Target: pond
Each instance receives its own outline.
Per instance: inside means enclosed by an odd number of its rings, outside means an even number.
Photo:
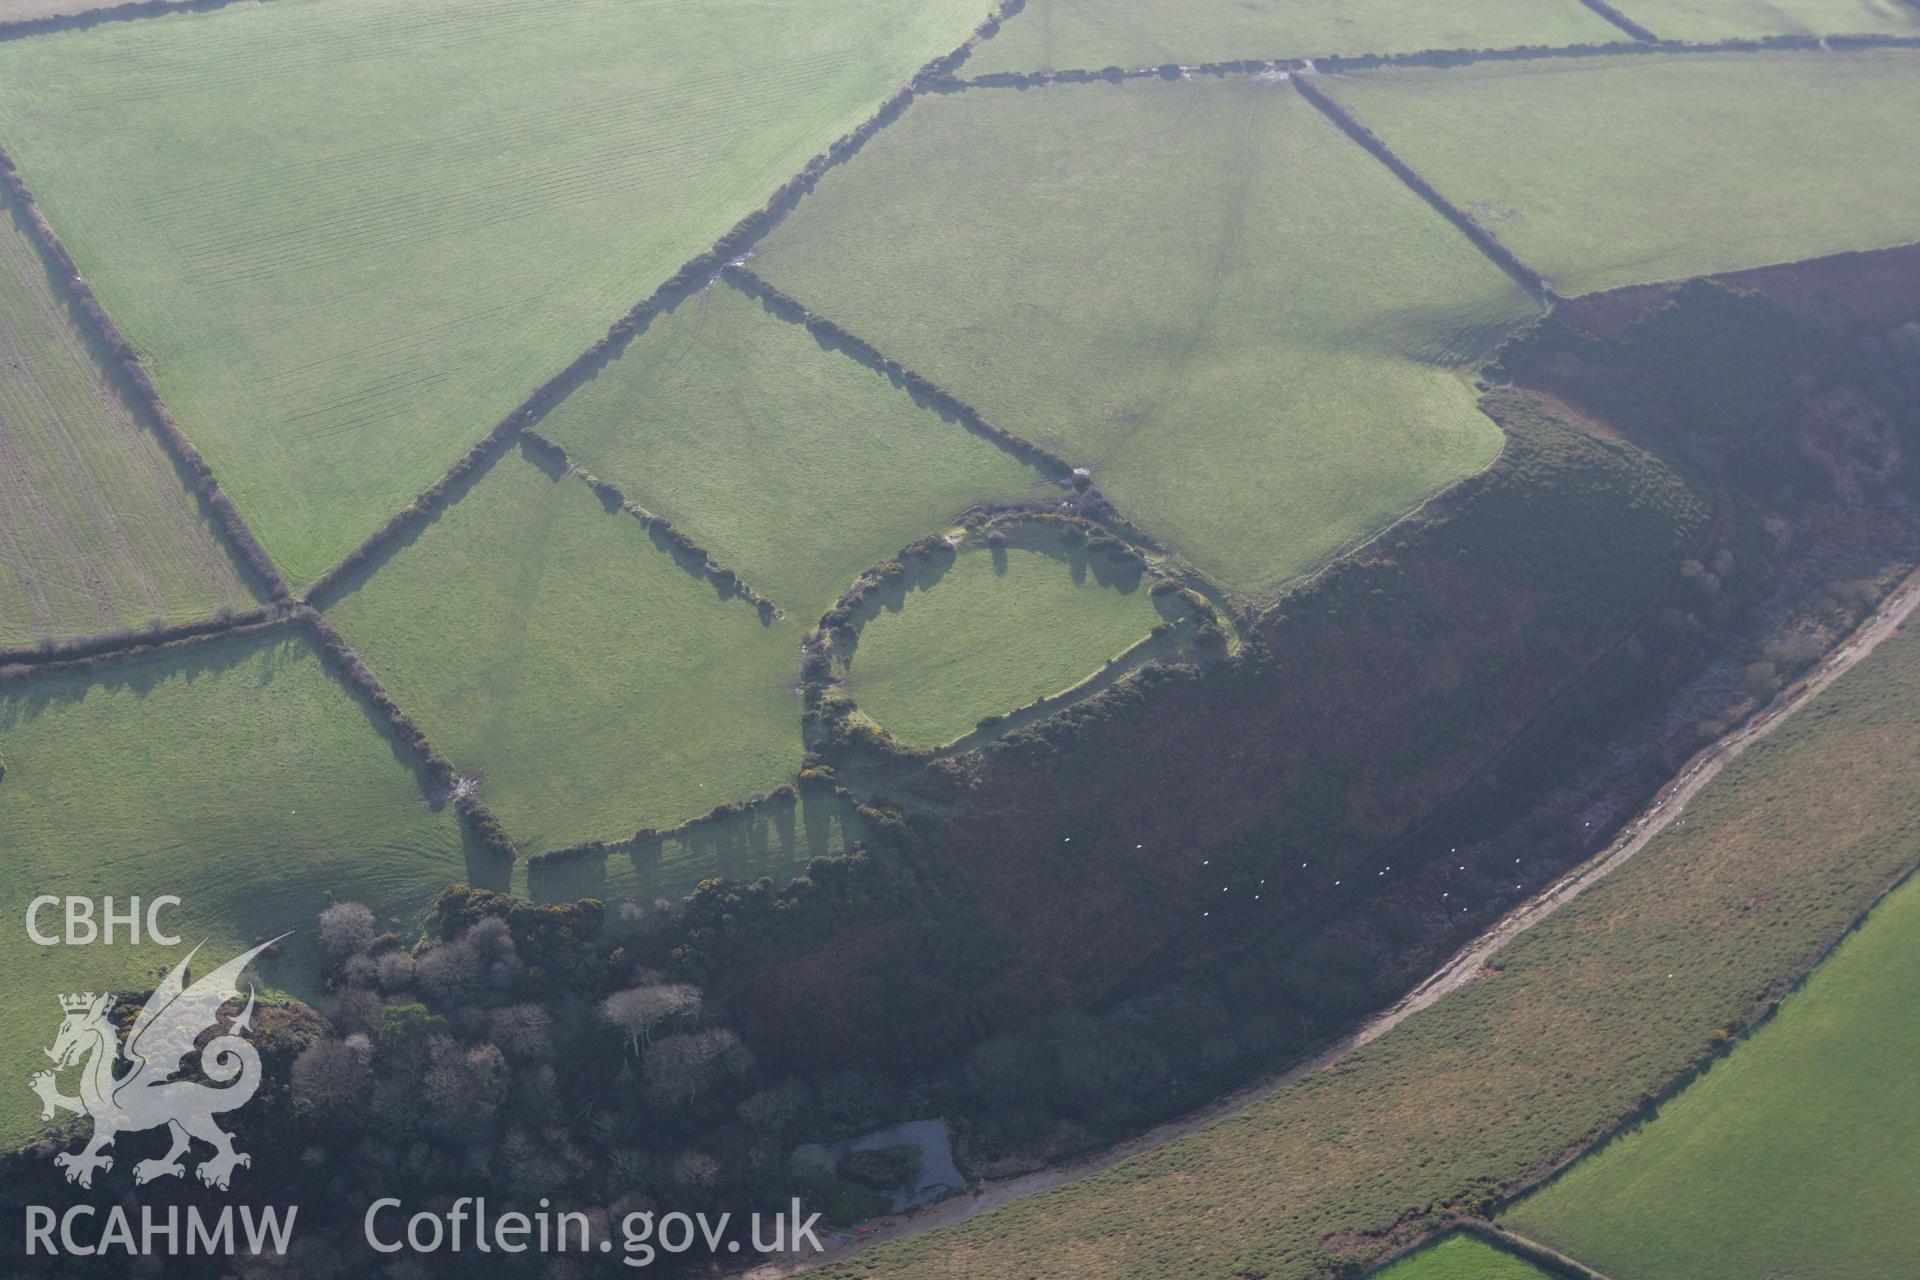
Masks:
[[[866,1213],[843,1212],[832,1215],[846,1219],[880,1212],[897,1213],[926,1205],[965,1188],[966,1182],[953,1160],[948,1124],[943,1120],[920,1120],[895,1125],[831,1144],[806,1144],[793,1151],[793,1167],[848,1194],[832,1196],[853,1211],[856,1205]],[[903,1175],[891,1188],[866,1187],[835,1172],[848,1155],[867,1152],[898,1154]]]

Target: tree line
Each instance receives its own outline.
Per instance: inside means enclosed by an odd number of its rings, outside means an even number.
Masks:
[[[706,547],[693,539],[669,520],[652,512],[629,500],[618,486],[595,475],[573,460],[564,447],[533,428],[529,427],[522,430],[523,447],[545,457],[562,472],[573,474],[584,481],[610,512],[623,511],[636,519],[643,527],[669,544],[677,554],[698,564],[704,577],[717,587],[752,604],[764,622],[773,621],[780,613],[775,603],[747,584],[734,570],[715,561]]]

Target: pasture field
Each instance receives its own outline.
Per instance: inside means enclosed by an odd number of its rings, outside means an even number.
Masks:
[[[1388,69],[1320,83],[1450,200],[1470,213],[1566,295],[1797,260],[1853,249],[1871,249],[1920,240],[1920,137],[1909,125],[1920,112],[1920,50],[1870,50],[1841,53],[1767,52],[1482,63],[1449,69]]]
[[[883,99],[927,59],[954,48],[983,15],[984,0],[718,0],[700,5],[619,0],[277,0],[0,41],[0,136],[81,269],[130,339],[149,355],[160,392],[290,582],[304,587],[428,485],[502,416]]]
[[[1695,796],[1684,815],[1626,863],[1495,956],[1492,968],[1363,1048],[1194,1134],[1142,1157],[945,1229],[875,1247],[829,1272],[837,1276],[1043,1275],[1053,1277],[1228,1277],[1254,1270],[1285,1280],[1362,1262],[1421,1230],[1418,1221],[1392,1232],[1410,1206],[1480,1205],[1611,1126],[1719,1044],[1725,1028],[1762,1005],[1870,903],[1889,879],[1920,862],[1920,800],[1910,784],[1920,737],[1920,633],[1897,633],[1774,733],[1748,749]]]
[[[771,800],[748,811],[614,849],[605,855],[528,867],[524,891],[537,902],[568,902],[591,896],[610,903],[630,900],[644,907],[663,901],[676,906],[706,879],[725,878],[747,885],[764,875],[782,883],[803,871],[811,859],[844,851],[866,834],[866,826],[855,805],[834,792],[803,788],[792,804]]]
[[[793,620],[766,626],[741,598],[723,598],[697,570],[658,545],[632,514],[608,511],[580,477],[548,472],[511,450],[426,527],[328,608],[328,616],[401,705],[458,770],[481,776],[480,795],[527,853],[674,826],[717,805],[790,781],[803,753],[797,683],[801,629]]]
[[[905,744],[932,748],[968,734],[982,717],[1007,713],[1037,698],[1069,689],[1144,638],[1162,617],[1138,570],[1117,574],[1086,553],[1020,545],[992,548],[970,543],[949,561],[903,578],[867,616],[850,659],[844,685],[863,713]]]
[[[1367,1280],[1552,1280],[1548,1275],[1525,1260],[1472,1236],[1457,1233],[1367,1276]]]
[[[1920,878],[1899,887],[1782,1005],[1778,1014],[1643,1125],[1623,1134],[1502,1215],[1503,1225],[1579,1258],[1617,1280],[1641,1280],[1680,1275],[1706,1280],[1801,1274],[1851,1280],[1899,1275],[1920,1252],[1920,1223],[1913,1211],[1913,1190],[1920,1185],[1920,1118],[1912,1104],[1913,1072],[1920,1052]]]
[[[1663,39],[1704,41],[1769,35],[1900,34],[1920,34],[1920,14],[1902,0],[1631,0],[1619,8]]]
[[[961,69],[962,75],[1157,65],[1460,48],[1493,48],[1527,44],[1597,43],[1622,38],[1619,31],[1576,0],[1547,0],[1518,4],[1508,0],[1473,0],[1442,6],[1402,0],[1034,0],[992,38],[978,45]]]
[[[0,782],[0,901],[11,924],[0,943],[0,1016],[9,1031],[0,1045],[0,1069],[16,1084],[0,1103],[0,1137],[10,1149],[39,1131],[39,1102],[23,1085],[58,1023],[57,993],[90,990],[138,991],[203,938],[213,964],[286,929],[299,931],[264,974],[271,984],[316,999],[311,942],[316,914],[334,897],[361,901],[410,928],[448,883],[462,880],[504,888],[483,852],[467,852],[452,808],[428,809],[402,749],[325,670],[303,632],[206,644],[99,666],[92,675],[56,674],[0,687],[0,737],[7,770]],[[38,946],[22,927],[29,900],[44,894],[152,898],[174,893],[183,903],[160,919],[184,940],[180,949],[152,946]],[[42,932],[60,933],[59,911],[42,914]]]
[[[1233,79],[980,91],[923,100],[818,189],[762,246],[753,266],[770,281],[979,408],[993,422],[1094,468],[1097,482],[1130,517],[1197,566],[1241,593],[1261,595],[1391,521],[1433,492],[1493,459],[1501,438],[1454,371],[1537,311],[1531,300],[1452,227],[1285,84]]]
[[[815,618],[865,569],[914,539],[947,526],[956,514],[978,501],[1029,499],[1038,473],[983,439],[923,408],[881,376],[838,352],[824,351],[803,327],[777,319],[735,288],[719,284],[658,319],[621,356],[546,416],[540,425],[581,466],[618,486],[632,502],[667,518],[788,613]]]
[[[50,283],[44,259],[26,235],[10,198],[0,192],[0,648],[31,645],[36,639],[139,625],[156,616],[170,623],[206,616],[222,605],[248,606],[253,598],[159,440],[136,421]]]

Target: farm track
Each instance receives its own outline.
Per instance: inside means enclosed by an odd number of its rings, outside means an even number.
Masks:
[[[800,1263],[769,1263],[747,1272],[747,1280],[769,1280],[844,1260],[874,1244],[964,1222],[990,1210],[1116,1166],[1189,1135],[1312,1074],[1332,1066],[1478,977],[1493,956],[1633,857],[1683,814],[1689,801],[1737,757],[1778,728],[1901,628],[1920,603],[1920,570],[1915,570],[1842,642],[1805,675],[1732,732],[1697,753],[1620,832],[1606,851],[1569,871],[1483,932],[1400,1000],[1327,1048],[1279,1073],[1227,1095],[1197,1111],[1098,1152],[1024,1175],[977,1186],[972,1195],[958,1195],[916,1211],[877,1220],[869,1235],[839,1238],[826,1251]]]

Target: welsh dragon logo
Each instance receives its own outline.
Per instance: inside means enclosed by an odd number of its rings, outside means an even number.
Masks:
[[[64,1018],[53,1046],[45,1051],[56,1067],[33,1074],[29,1083],[43,1102],[42,1120],[50,1120],[61,1110],[92,1117],[92,1137],[81,1154],[59,1153],[54,1159],[69,1181],[90,1188],[95,1171],[110,1170],[114,1161],[104,1151],[122,1134],[167,1126],[172,1145],[163,1157],[139,1161],[133,1168],[136,1185],[186,1172],[181,1160],[195,1138],[215,1148],[215,1155],[199,1164],[194,1173],[208,1186],[226,1190],[236,1166],[250,1166],[250,1156],[234,1149],[231,1136],[215,1124],[214,1116],[240,1108],[254,1096],[262,1080],[258,1052],[247,1039],[255,996],[249,985],[245,1006],[223,1031],[196,1050],[196,1040],[207,1030],[218,1027],[221,1007],[238,996],[240,975],[275,939],[244,953],[187,986],[186,980],[197,946],[157,986],[127,1032],[124,1045],[107,1017],[114,995],[65,995],[58,998]],[[56,1073],[81,1065],[78,1097],[60,1093]],[[175,1077],[197,1051],[200,1073],[213,1084]],[[115,1074],[120,1059],[132,1065],[124,1074]]]

